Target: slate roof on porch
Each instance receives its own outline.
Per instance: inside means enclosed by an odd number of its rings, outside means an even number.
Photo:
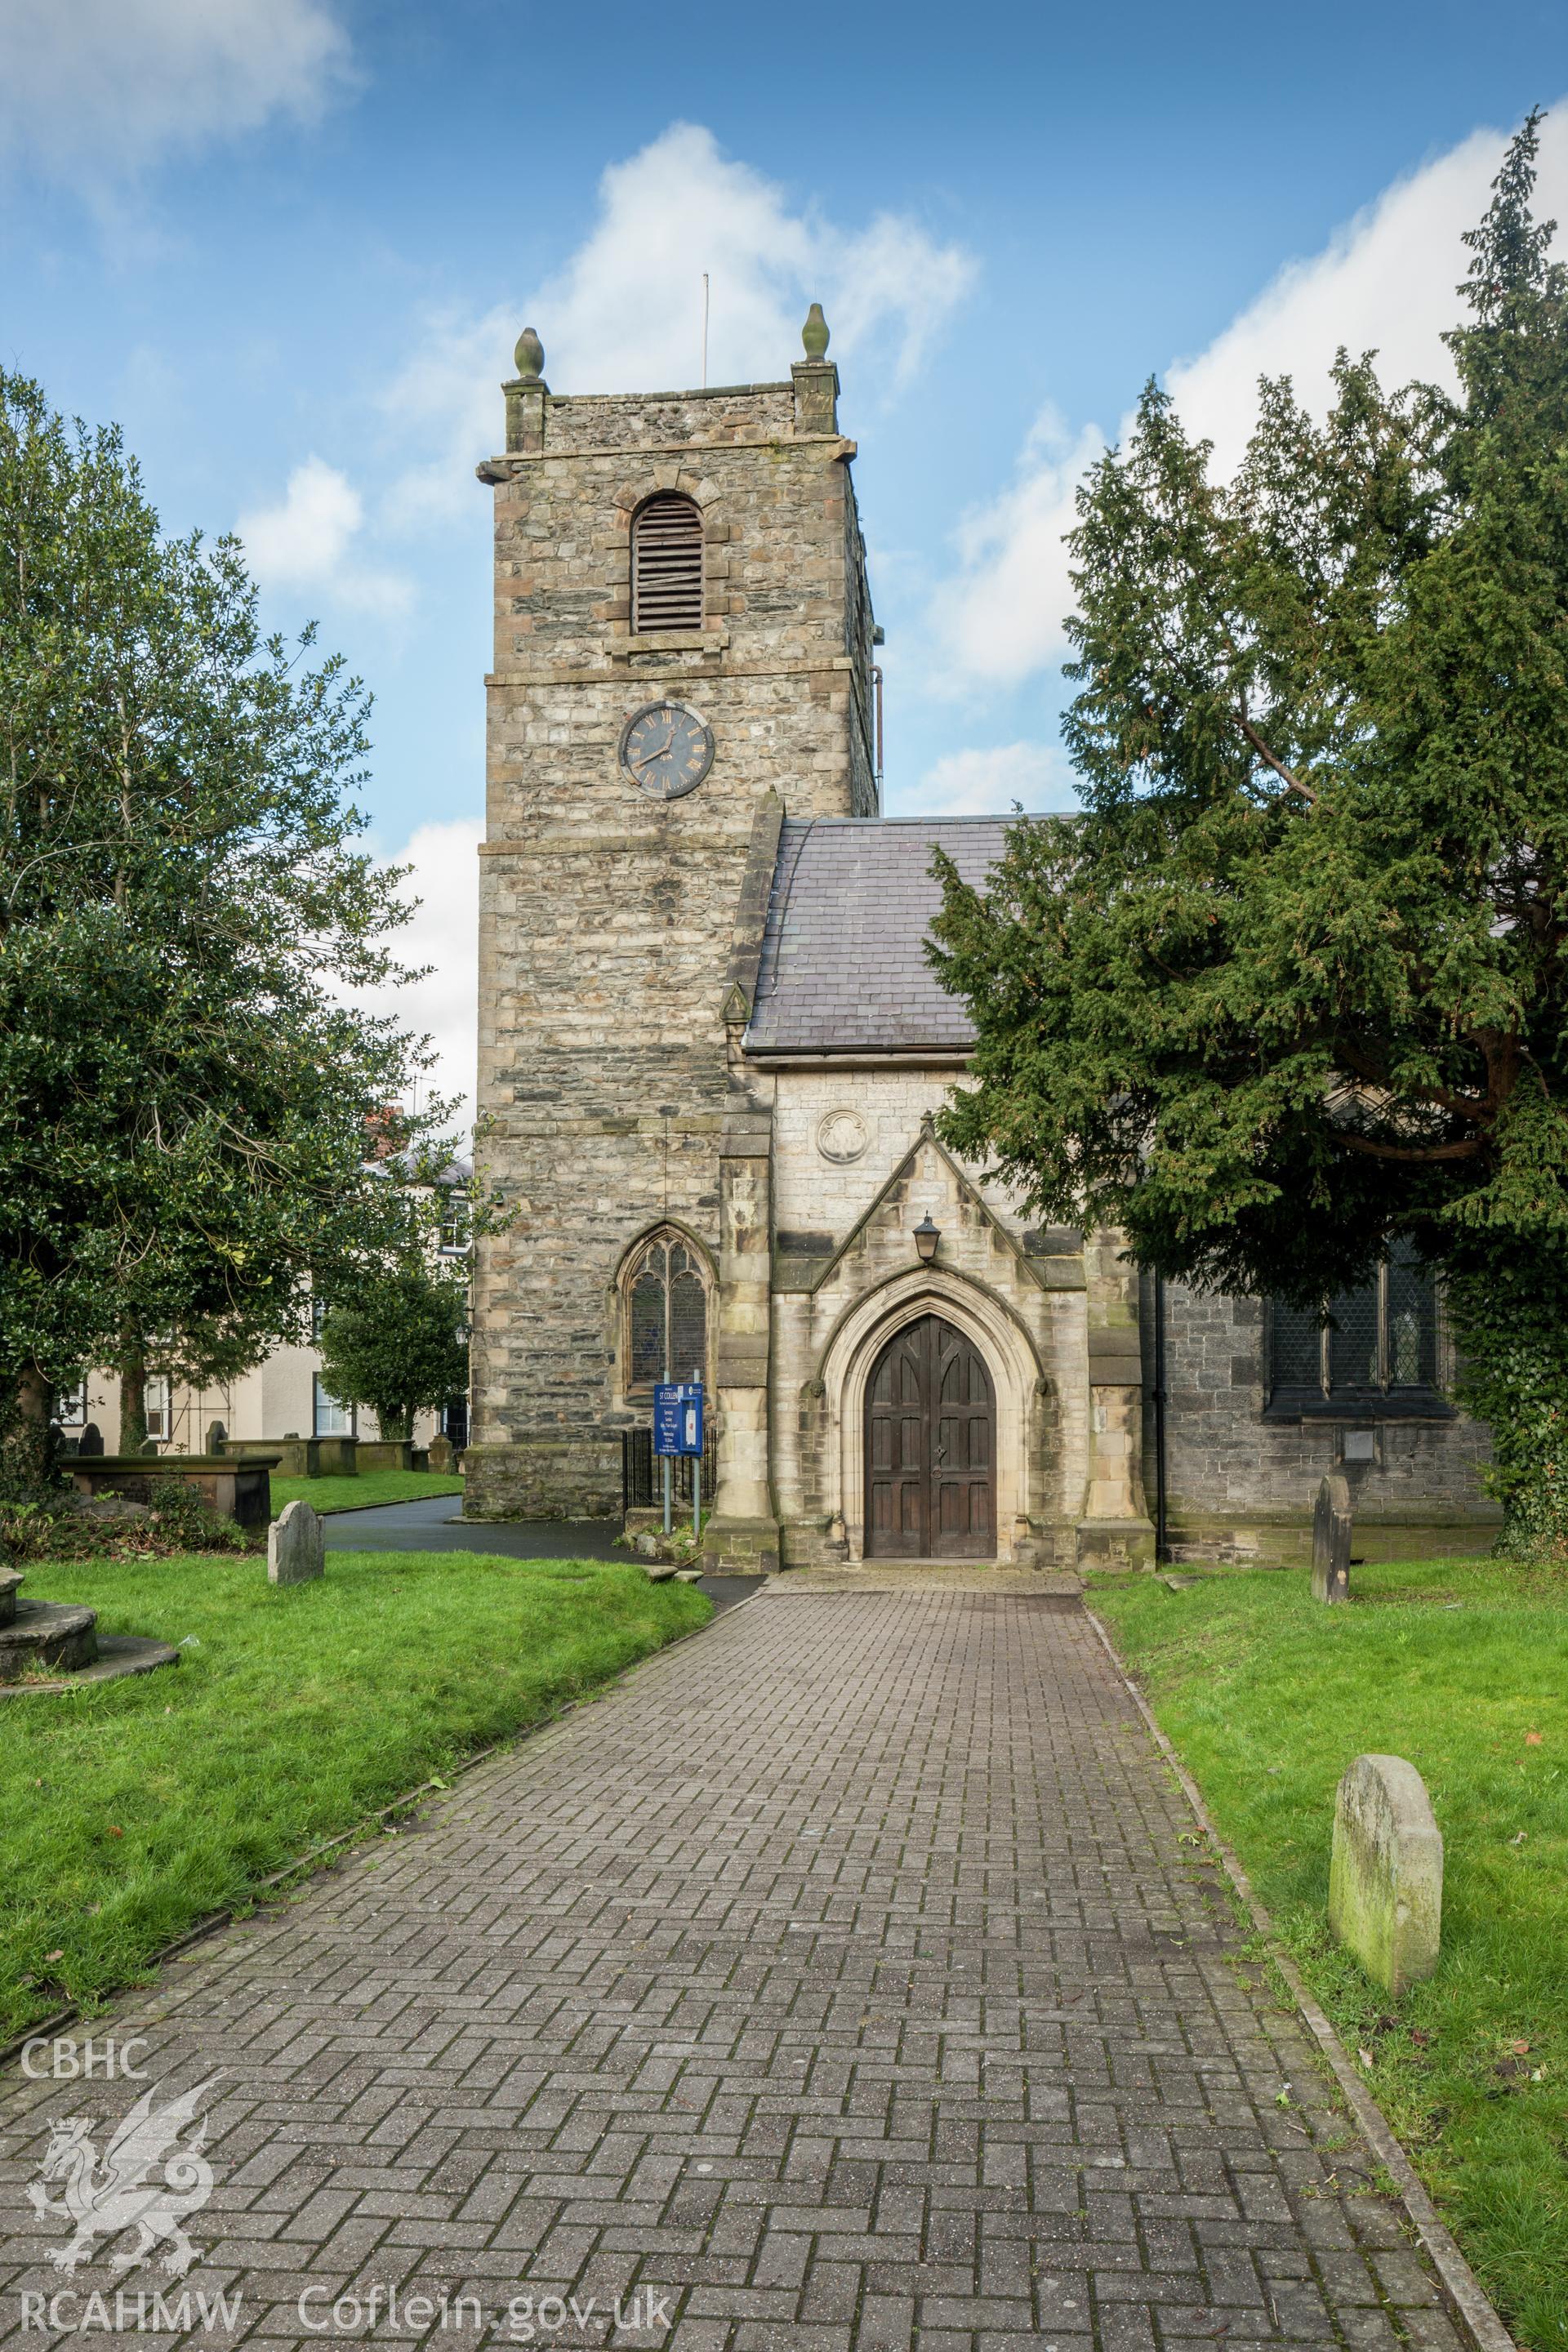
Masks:
[[[942,846],[966,882],[979,884],[1002,854],[1012,816],[900,820],[786,820],[783,825],[766,919],[753,1008],[745,1040],[748,1052],[769,1053],[962,1052],[973,1043],[967,1009],[942,990],[925,959],[924,942],[942,894],[930,871],[933,848]]]

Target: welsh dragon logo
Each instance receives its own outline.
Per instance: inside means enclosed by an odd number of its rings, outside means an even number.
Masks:
[[[153,2105],[159,2084],[147,2091],[113,2131],[100,2160],[89,2134],[93,2117],[73,2116],[54,2122],[40,2178],[27,2184],[27,2194],[37,2214],[71,2222],[75,2232],[66,2246],[50,2249],[49,2261],[68,2275],[91,2259],[95,2240],[110,2240],[132,2229],[139,2232],[135,2246],[116,2255],[110,2267],[118,2273],[144,2263],[161,2240],[168,2244],[160,2267],[175,2276],[184,2276],[203,2251],[193,2244],[183,2225],[184,2217],[204,2206],[214,2188],[214,2168],[202,2154],[209,2121],[205,2116],[184,2144],[179,2136],[192,2122],[199,2105],[217,2078],[214,2077],[162,2106]],[[46,2183],[63,2182],[59,2200],[48,2198]]]

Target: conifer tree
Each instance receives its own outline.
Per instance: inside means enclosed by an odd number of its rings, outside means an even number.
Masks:
[[[1232,479],[1151,384],[1126,447],[1108,453],[1084,484],[1072,535],[1076,696],[1066,726],[1087,812],[1079,821],[1016,827],[986,889],[965,889],[949,863],[933,955],[945,985],[968,1001],[977,1032],[973,1083],[946,1118],[948,1139],[1013,1178],[1042,1213],[1119,1223],[1141,1263],[1202,1286],[1314,1305],[1370,1277],[1392,1238],[1407,1235],[1444,1277],[1469,1403],[1492,1423],[1510,1543],[1568,1545],[1568,276],[1531,210],[1539,117],[1515,137],[1470,247],[1463,320],[1447,337],[1459,388],[1382,388],[1372,356],[1338,355],[1330,415],[1315,423],[1284,380],[1263,383],[1258,427]]]

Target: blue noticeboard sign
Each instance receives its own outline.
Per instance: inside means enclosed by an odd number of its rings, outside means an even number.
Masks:
[[[654,1388],[654,1453],[658,1455],[701,1455],[703,1449],[703,1386],[700,1382],[659,1383]]]

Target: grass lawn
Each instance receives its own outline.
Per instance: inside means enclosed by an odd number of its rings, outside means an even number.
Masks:
[[[1348,1608],[1312,1603],[1305,1571],[1229,1574],[1173,1593],[1152,1578],[1097,1580],[1090,1596],[1318,1995],[1505,2318],[1531,2352],[1568,2347],[1568,1581],[1482,1560],[1356,1567]],[[1424,1775],[1446,1845],[1442,1965],[1434,1979],[1390,2003],[1329,1938],[1325,1920],[1333,1797],[1340,1775],[1357,1752],[1401,1754]]]
[[[331,1553],[323,1580],[274,1589],[256,1559],[214,1555],[127,1562],[50,1563],[35,1580],[47,1599],[93,1605],[104,1633],[140,1633],[186,1644],[179,1666],[61,1696],[0,1701],[0,2039],[72,2000],[87,2003],[132,1979],[155,1949],[216,1909],[243,1903],[262,1877],[484,1745],[505,1738],[710,1616],[707,1596],[679,1581],[652,1585],[639,1567],[561,1560],[525,1562],[482,1555]]]
[[[413,1500],[426,1496],[462,1494],[464,1483],[460,1475],[381,1469],[351,1475],[324,1475],[314,1478],[283,1478],[274,1475],[269,1480],[272,1515],[276,1517],[289,1501],[301,1497],[321,1513]]]

